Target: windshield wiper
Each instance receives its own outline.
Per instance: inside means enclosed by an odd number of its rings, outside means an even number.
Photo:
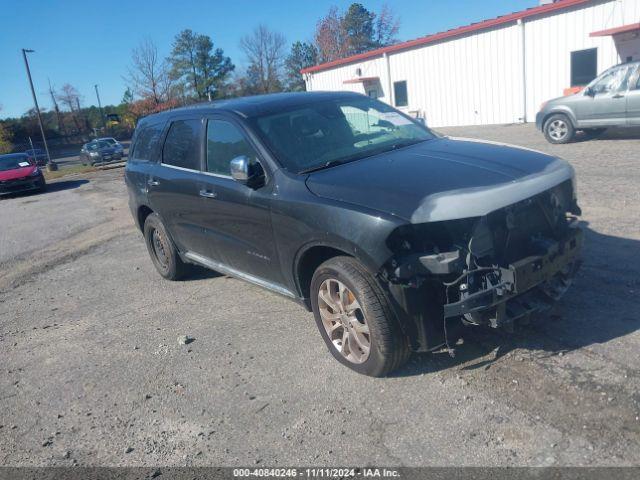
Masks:
[[[314,172],[320,170],[333,167],[334,166],[340,165],[347,162],[341,160],[332,160],[322,164],[308,168],[309,169],[302,170],[298,173],[303,174],[305,174]]]

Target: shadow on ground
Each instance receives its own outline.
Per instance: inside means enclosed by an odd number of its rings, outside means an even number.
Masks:
[[[47,190],[43,193],[51,192],[55,192],[73,189],[77,188],[85,184],[89,183],[89,180],[83,179],[76,179],[72,180],[63,180],[52,182],[47,184]]]
[[[640,139],[640,127],[627,127],[621,128],[613,127],[607,129],[602,133],[594,137],[579,131],[575,137],[574,142],[578,143],[599,140],[629,140]]]
[[[55,181],[51,183],[47,183],[46,190],[44,191],[28,191],[11,193],[0,196],[0,200],[12,198],[36,196],[45,195],[49,193],[73,189],[80,187],[82,185],[89,183],[89,181],[85,179],[76,179],[74,180],[69,180]]]
[[[520,349],[554,354],[571,351],[595,344],[605,343],[632,333],[640,329],[640,314],[638,314],[637,295],[640,290],[640,278],[637,274],[640,269],[640,241],[601,234],[591,229],[583,221],[582,225],[585,235],[585,247],[583,255],[583,265],[570,289],[554,309],[534,319],[527,325],[517,325],[513,334],[501,329],[496,330],[486,327],[470,327],[463,330],[464,343],[456,348],[456,355],[453,359],[446,351],[418,354],[414,354],[410,362],[392,376],[409,376],[435,372],[479,360],[478,362],[465,365],[463,369],[488,368],[501,357],[516,349]],[[480,360],[491,352],[495,352],[490,360]]]
[[[181,279],[181,281],[191,281],[211,279],[224,276],[224,275],[220,273],[207,268],[196,265],[190,265],[191,269],[188,275]]]

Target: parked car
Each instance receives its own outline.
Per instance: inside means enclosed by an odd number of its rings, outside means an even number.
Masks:
[[[625,127],[640,126],[640,62],[631,62],[612,67],[604,72],[581,91],[573,95],[557,98],[544,103],[536,117],[536,125],[544,134],[547,140],[551,143],[558,144],[567,143],[573,140],[576,131],[581,130],[586,134],[592,137],[601,134],[609,127]]]
[[[46,166],[48,162],[48,158],[46,152],[40,149],[31,149],[24,152],[31,160],[39,166]]]
[[[0,195],[4,195],[26,191],[44,191],[46,188],[46,182],[42,172],[36,163],[24,153],[15,153],[13,154],[0,155]]]
[[[94,165],[98,163],[103,163],[122,160],[122,152],[107,142],[102,140],[96,140],[83,145],[79,156],[83,165]]]
[[[114,138],[112,137],[103,137],[105,138],[100,138],[96,140],[99,141],[103,141],[114,147],[116,151],[118,151],[123,157],[124,151],[124,146]]]
[[[573,168],[563,160],[534,151],[492,143],[442,137],[394,108],[366,96],[344,92],[314,92],[266,95],[178,109],[149,116],[138,122],[125,175],[132,215],[143,233],[152,262],[162,277],[175,281],[187,273],[193,263],[245,280],[293,299],[313,312],[320,333],[336,360],[358,372],[379,377],[403,365],[412,351],[428,351],[445,345],[453,351],[463,325],[485,325],[508,328],[551,306],[568,287],[579,262],[582,237],[575,220],[580,211],[576,199]],[[238,291],[238,302],[251,293]]]

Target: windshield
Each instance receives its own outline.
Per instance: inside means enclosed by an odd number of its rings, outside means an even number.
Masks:
[[[99,148],[101,149],[110,147],[110,145],[105,141],[99,140],[101,141],[93,142],[86,144],[86,149],[91,151],[95,151]]]
[[[287,170],[300,173],[351,161],[434,138],[435,134],[384,103],[365,97],[360,98],[345,98],[332,101],[314,103],[288,111],[256,117],[253,121],[263,139],[276,155]]]
[[[6,155],[0,156],[0,171],[6,171],[31,166],[32,164],[25,155],[19,154],[15,155]]]

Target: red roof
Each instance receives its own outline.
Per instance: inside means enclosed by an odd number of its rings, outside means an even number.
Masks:
[[[392,45],[367,52],[306,68],[301,70],[301,74],[318,72],[342,65],[380,56],[385,53],[390,53],[436,42],[458,36],[491,28],[533,16],[562,10],[588,3],[592,0],[557,0],[556,2],[535,7],[490,19],[412,40]]]
[[[590,33],[590,37],[607,36],[628,32],[638,30],[640,30],[640,23],[634,23],[636,24],[631,24],[623,26],[607,29]]]

